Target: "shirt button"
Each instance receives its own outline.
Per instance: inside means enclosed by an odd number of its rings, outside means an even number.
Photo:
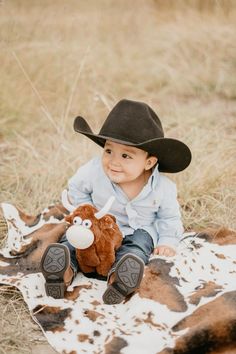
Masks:
[[[128,215],[136,216],[137,215],[137,211],[133,209],[130,208],[126,210]]]

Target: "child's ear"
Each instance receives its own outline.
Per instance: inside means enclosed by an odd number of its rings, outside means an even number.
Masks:
[[[146,163],[145,170],[149,170],[150,169],[158,162],[158,158],[154,156],[149,156],[146,161]]]

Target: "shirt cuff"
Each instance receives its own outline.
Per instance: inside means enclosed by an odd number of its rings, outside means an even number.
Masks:
[[[160,237],[158,241],[157,246],[169,246],[176,250],[180,240],[180,237],[166,236],[162,236],[164,237]]]

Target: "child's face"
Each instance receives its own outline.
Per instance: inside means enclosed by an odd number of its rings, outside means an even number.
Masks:
[[[105,144],[102,158],[103,168],[106,174],[112,182],[119,184],[133,181],[137,179],[144,174],[154,166],[157,161],[157,158],[152,156],[148,158],[148,153],[138,148],[116,143],[111,141],[107,140]]]

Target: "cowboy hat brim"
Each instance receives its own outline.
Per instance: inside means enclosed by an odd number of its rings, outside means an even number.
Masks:
[[[187,145],[180,141],[176,139],[170,138],[160,138],[152,139],[139,143],[128,142],[120,138],[116,138],[99,134],[94,134],[90,127],[84,118],[79,116],[80,117],[75,118],[74,125],[74,130],[77,132],[86,136],[101,147],[104,147],[106,140],[110,140],[120,144],[136,147],[148,152],[151,155],[155,155],[158,159],[158,168],[160,172],[174,173],[179,172],[183,170],[190,164],[191,160],[191,152]]]

